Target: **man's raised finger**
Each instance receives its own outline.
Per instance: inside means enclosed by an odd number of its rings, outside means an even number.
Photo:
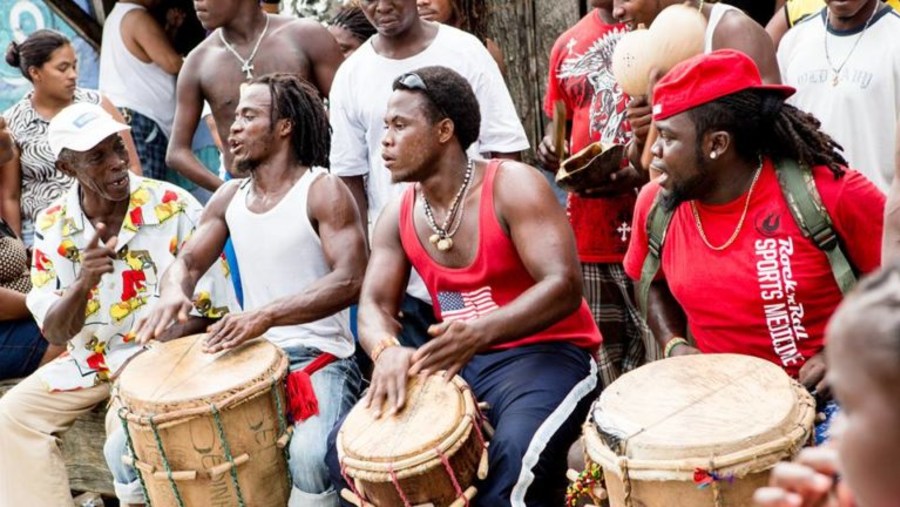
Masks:
[[[799,495],[788,492],[780,488],[768,487],[756,489],[753,499],[755,507],[802,507],[802,499]]]

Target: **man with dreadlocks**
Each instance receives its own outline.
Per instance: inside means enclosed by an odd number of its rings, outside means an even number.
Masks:
[[[353,359],[354,343],[349,327],[349,305],[357,300],[367,260],[363,228],[351,193],[338,177],[327,174],[330,137],[325,109],[315,89],[294,74],[273,74],[254,79],[242,89],[228,143],[238,168],[249,173],[249,178],[227,182],[212,197],[195,233],[162,279],[159,306],[136,330],[139,343],[161,334],[172,321],[181,320],[190,304],[189,295],[198,276],[217,260],[227,238],[231,237],[241,269],[244,292],[244,310],[210,327],[204,350],[210,353],[230,349],[261,335],[285,350],[292,362],[288,383],[289,393],[304,392],[301,385],[311,381],[312,397],[290,400],[295,423],[290,449],[290,468],[294,484],[290,505],[315,506],[336,504],[337,499],[325,466],[326,437],[336,421],[356,402],[362,378]],[[307,412],[300,406],[318,399],[318,411]]]
[[[821,397],[826,397],[824,327],[843,296],[824,248],[804,233],[784,195],[786,185],[779,182],[790,171],[803,171],[807,177],[802,190],[789,192],[793,201],[816,193],[829,218],[841,249],[855,273],[867,273],[879,267],[884,195],[862,175],[848,168],[834,141],[820,130],[818,120],[783,101],[795,90],[787,86],[763,85],[757,67],[747,55],[733,50],[721,50],[689,59],[673,68],[655,87],[653,97],[654,120],[661,135],[652,148],[652,166],[663,175],[643,188],[636,204],[633,235],[624,263],[627,274],[650,289],[644,305],[649,326],[667,356],[697,353],[735,353],[753,355],[776,363]],[[653,226],[657,212],[670,213],[668,227],[649,248],[648,225]],[[649,256],[662,260],[656,276],[644,274]]]

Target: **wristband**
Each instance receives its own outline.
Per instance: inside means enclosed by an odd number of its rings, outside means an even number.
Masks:
[[[378,343],[370,355],[373,363],[375,363],[380,355],[389,347],[400,346],[400,343],[395,336],[388,336]]]
[[[682,345],[689,345],[689,342],[685,338],[679,337],[674,337],[667,342],[664,349],[664,358],[670,358],[673,351],[677,346]]]

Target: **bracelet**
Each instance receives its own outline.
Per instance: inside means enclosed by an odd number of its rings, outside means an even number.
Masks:
[[[388,336],[378,343],[370,355],[373,363],[375,363],[380,355],[384,352],[387,348],[395,346],[400,346],[400,343],[396,337],[392,336]]]
[[[670,358],[675,347],[682,345],[691,345],[685,338],[681,337],[674,337],[667,342],[664,349],[664,358]]]

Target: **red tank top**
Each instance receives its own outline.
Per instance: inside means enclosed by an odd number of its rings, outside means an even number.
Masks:
[[[479,211],[478,248],[473,262],[468,267],[452,268],[441,265],[432,259],[420,242],[412,220],[415,201],[415,185],[410,185],[403,194],[399,220],[401,243],[411,263],[423,279],[431,297],[436,317],[439,321],[452,320],[471,320],[487,314],[511,302],[535,284],[516,251],[515,246],[503,230],[494,212],[493,183],[500,160],[491,160],[485,170]],[[603,340],[584,299],[576,311],[544,330],[529,336],[495,345],[492,350],[507,349],[526,344],[556,341],[568,342],[585,349],[596,349]]]

